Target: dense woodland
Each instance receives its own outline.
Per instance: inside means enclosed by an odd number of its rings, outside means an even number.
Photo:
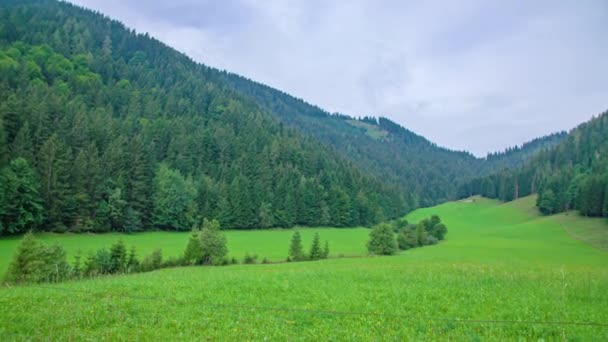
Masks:
[[[280,124],[255,103],[226,87],[215,77],[218,72],[198,64],[146,35],[136,34],[117,22],[68,4],[51,1],[4,2],[0,10],[0,157],[1,179],[0,218],[2,234],[16,234],[31,229],[62,231],[133,231],[153,229],[188,230],[201,218],[219,219],[226,228],[245,228],[302,225],[323,225],[342,226],[367,225],[402,214],[407,210],[402,194],[358,170],[331,149]]]
[[[235,75],[199,64],[145,34],[139,34],[104,16],[70,4],[47,0],[12,1],[0,2],[0,234],[19,234],[33,229],[63,232],[167,230],[188,230],[203,218],[219,220],[225,228],[289,227],[294,225],[369,226],[383,220],[395,218],[413,209],[456,198],[458,185],[472,178],[519,167],[539,151],[560,143],[565,134],[556,134],[484,159],[442,148],[386,118],[365,117],[358,119],[339,114],[331,114],[282,92]]]
[[[538,151],[552,147],[567,136],[563,132],[536,139],[519,147],[514,147],[501,152],[488,155],[487,158],[475,158],[471,153],[454,151],[440,147],[424,138],[384,117],[375,118],[367,116],[357,119],[341,114],[331,114],[317,107],[280,91],[236,75],[223,72],[222,77],[234,90],[255,100],[282,122],[334,148],[361,170],[381,179],[404,194],[408,207],[412,209],[422,206],[429,206],[456,198],[458,185],[474,178],[491,174],[499,170],[515,168],[521,166]]]
[[[537,205],[544,214],[551,214],[574,209],[586,216],[601,216],[608,217],[608,112],[604,112],[590,121],[579,126],[570,132],[566,139],[552,149],[542,151],[522,167],[512,171],[504,171],[487,177],[476,179],[462,186],[460,190],[461,198],[476,194],[508,201],[535,193],[539,193]]]

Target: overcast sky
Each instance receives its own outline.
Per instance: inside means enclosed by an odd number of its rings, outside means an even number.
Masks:
[[[608,0],[524,1],[509,0],[449,1],[306,0],[72,0],[72,2],[104,13],[141,32],[146,32],[204,64],[237,73],[287,92],[332,112],[339,112],[355,116],[385,116],[443,146],[482,155],[553,132],[571,128],[608,108]]]

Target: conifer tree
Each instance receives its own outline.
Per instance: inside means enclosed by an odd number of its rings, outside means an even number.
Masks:
[[[310,250],[309,255],[310,260],[318,260],[323,258],[323,252],[321,248],[320,241],[320,237],[318,233],[315,233]]]
[[[289,250],[289,260],[294,261],[300,261],[304,260],[304,255],[300,233],[297,230],[292,236],[292,237]]]

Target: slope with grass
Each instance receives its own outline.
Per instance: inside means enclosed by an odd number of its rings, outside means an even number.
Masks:
[[[255,339],[308,340],[323,336],[329,339],[352,340],[422,339],[487,340],[523,339],[528,340],[608,340],[608,280],[607,253],[570,237],[560,224],[561,217],[542,217],[533,212],[534,198],[530,197],[506,204],[479,198],[418,210],[407,217],[412,222],[433,214],[440,215],[449,228],[447,239],[438,245],[410,250],[393,257],[356,258],[269,265],[176,268],[131,276],[117,276],[42,286],[32,286],[0,289],[0,306],[12,308],[0,313],[0,335],[8,339],[117,339],[138,340],[161,339]],[[570,223],[584,229],[585,218]]]

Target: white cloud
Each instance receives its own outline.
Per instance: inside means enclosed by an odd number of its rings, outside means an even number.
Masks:
[[[353,115],[384,115],[444,146],[469,150],[479,155],[517,144],[554,131],[571,128],[608,107],[608,38],[608,4],[602,1],[529,2],[523,1],[427,1],[422,4],[399,1],[242,0],[226,1],[195,1],[191,0],[159,1],[75,0],[74,2],[103,12],[140,31],[145,31],[203,63],[238,73],[280,89],[327,109]]]

